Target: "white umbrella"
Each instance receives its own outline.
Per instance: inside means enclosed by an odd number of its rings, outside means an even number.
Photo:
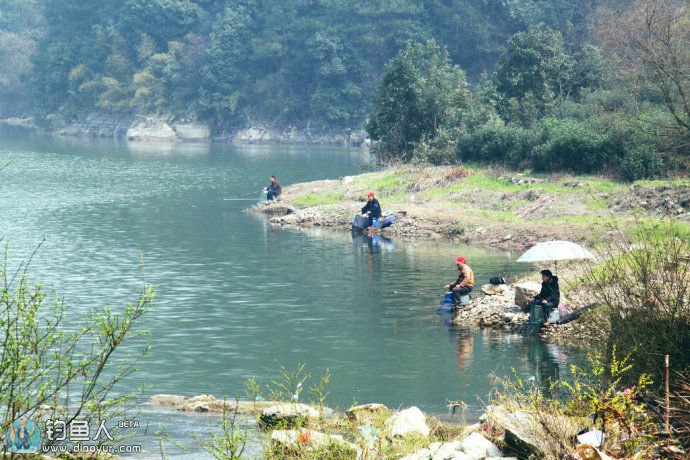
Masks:
[[[593,259],[594,255],[580,245],[569,241],[556,240],[539,243],[524,253],[517,261],[522,262],[555,261],[557,272],[557,261],[561,260],[580,259]]]

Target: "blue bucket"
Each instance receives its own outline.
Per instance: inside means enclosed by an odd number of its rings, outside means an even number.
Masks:
[[[454,297],[453,293],[446,293],[441,303],[442,305],[447,304],[451,304],[455,303]]]

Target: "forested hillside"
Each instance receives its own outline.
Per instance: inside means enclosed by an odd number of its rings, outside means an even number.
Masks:
[[[685,0],[229,0],[221,1],[199,0],[0,0],[0,117],[33,115],[38,123],[67,124],[92,114],[153,115],[180,121],[202,121],[217,134],[252,126],[325,132],[365,128],[376,143],[379,159],[440,163],[478,161],[546,171],[601,172],[633,180],[687,171],[690,152],[690,14]]]
[[[491,72],[509,36],[541,21],[564,34],[567,48],[576,49],[588,39],[591,14],[601,1],[593,0],[346,0],[93,0],[0,0],[0,52],[3,62],[0,78],[0,116],[18,115],[28,110],[28,102],[41,115],[56,114],[73,117],[96,111],[164,114],[211,121],[217,128],[259,122],[282,126],[360,127],[371,108],[371,100],[379,84],[384,64],[409,41],[422,42],[432,38],[448,49],[451,60],[466,71],[471,81],[477,81],[482,71]]]

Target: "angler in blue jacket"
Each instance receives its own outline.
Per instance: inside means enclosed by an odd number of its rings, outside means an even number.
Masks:
[[[371,227],[373,224],[373,219],[380,218],[382,214],[381,207],[379,201],[375,197],[374,193],[370,192],[368,195],[368,199],[367,204],[361,209],[362,215],[367,215],[368,219],[367,227]]]

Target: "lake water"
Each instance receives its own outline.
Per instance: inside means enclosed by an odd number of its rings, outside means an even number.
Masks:
[[[120,310],[127,301],[134,301],[142,283],[139,259],[143,255],[145,281],[158,286],[155,304],[139,324],[152,332],[152,353],[140,365],[141,370],[125,383],[131,388],[150,384],[152,393],[243,395],[245,381],[254,376],[263,385],[278,377],[281,365],[293,370],[301,362],[316,377],[329,369],[332,375],[327,404],[345,409],[353,403],[382,402],[392,407],[415,405],[430,413],[444,414],[449,400],[462,400],[469,404],[468,418],[480,411],[477,396],[487,399],[490,373],[509,374],[514,367],[521,376],[554,377],[565,371],[567,350],[529,338],[493,332],[468,331],[451,326],[448,317],[435,313],[438,296],[393,294],[392,291],[436,290],[455,277],[454,257],[465,254],[480,284],[497,274],[512,276],[532,267],[514,263],[519,254],[485,250],[432,241],[408,242],[385,240],[378,244],[343,233],[274,229],[263,216],[243,212],[253,201],[226,200],[222,198],[256,197],[272,173],[284,184],[356,174],[369,158],[364,150],[327,147],[240,147],[224,145],[129,145],[108,140],[95,141],[34,136],[22,131],[0,129],[0,164],[12,163],[0,173],[0,232],[9,242],[11,264],[27,257],[43,241],[32,262],[31,275],[64,298],[71,314],[79,314],[104,304]],[[154,427],[167,420],[167,432],[181,439],[193,432],[206,432],[209,416],[171,414],[145,408],[139,418]],[[150,435],[141,442],[154,458],[158,442]],[[202,455],[194,441],[186,456]]]

